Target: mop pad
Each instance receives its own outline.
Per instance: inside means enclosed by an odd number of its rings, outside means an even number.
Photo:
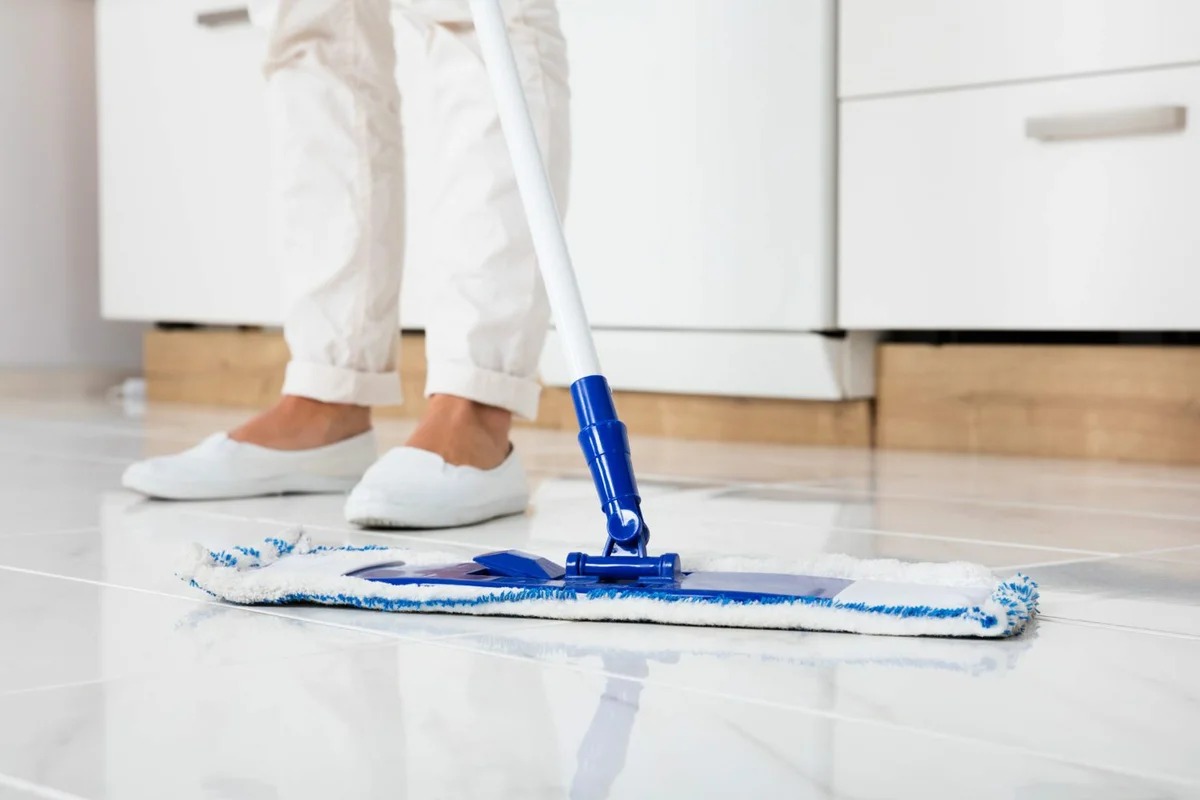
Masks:
[[[688,558],[687,569],[677,581],[579,580],[498,575],[484,565],[494,553],[466,563],[456,555],[377,546],[314,546],[305,534],[268,539],[258,546],[212,551],[198,545],[180,572],[181,579],[227,602],[252,605],[317,604],[396,612],[451,613],[569,620],[614,621],[700,626],[846,632],[910,636],[1007,637],[1020,633],[1037,611],[1037,583],[1021,573],[1002,581],[983,566],[961,562],[939,564],[857,559],[846,555],[824,555],[805,560],[785,561],[723,556]],[[697,578],[702,586],[738,586],[740,581],[779,589],[686,591],[687,579]]]

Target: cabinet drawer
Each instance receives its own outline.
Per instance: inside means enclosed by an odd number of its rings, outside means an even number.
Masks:
[[[1188,0],[911,0],[842,0],[840,7],[840,95],[846,97],[1119,70],[1200,60],[1200,3]]]
[[[1200,330],[1200,223],[1200,130],[1200,66],[1121,75],[849,102],[842,104],[840,213],[839,324],[846,328],[1135,330]]]

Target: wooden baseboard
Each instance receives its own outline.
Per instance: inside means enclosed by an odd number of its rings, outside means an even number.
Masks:
[[[619,392],[616,397],[624,420],[633,433],[690,439],[791,444],[869,446],[874,440],[880,447],[1059,457],[1139,460],[1169,463],[1200,463],[1200,351],[1199,347],[885,344],[878,350],[878,397],[874,416],[870,401],[818,402]],[[200,330],[150,331],[145,338],[145,370],[149,400],[263,408],[279,396],[288,352],[278,331]],[[401,336],[403,406],[379,409],[381,415],[413,417],[424,411],[424,338],[417,334]],[[568,391],[550,387],[544,392],[537,427],[574,431],[575,423]]]
[[[878,351],[877,443],[882,447],[1078,458],[1117,459],[1176,463],[1200,463],[1200,347],[1001,345],[953,345],[885,344]]]
[[[257,331],[216,329],[150,330],[143,338],[143,362],[147,399],[152,402],[176,402],[189,404],[257,408],[265,407],[278,397],[283,381],[289,351],[281,335]]]
[[[615,395],[623,420],[633,434],[705,440],[836,446],[870,446],[872,439],[871,401],[826,402],[663,394],[618,391]],[[282,337],[277,331],[213,329],[151,330],[144,339],[144,363],[148,397],[151,401],[259,408],[269,405],[280,394],[288,352]],[[404,405],[377,409],[383,416],[417,417],[424,411],[425,356],[423,335],[407,334],[401,337],[401,380],[404,396]],[[550,387],[544,391],[536,427],[574,431],[577,425],[568,390]]]
[[[622,419],[632,433],[685,439],[825,446],[871,446],[872,405],[869,400],[827,401],[805,401],[759,398],[741,398],[616,391],[614,395]],[[563,430],[579,430],[569,392],[561,388],[549,388],[544,391],[537,426]]]

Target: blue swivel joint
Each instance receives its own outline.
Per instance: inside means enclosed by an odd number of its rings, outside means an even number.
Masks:
[[[563,578],[569,583],[633,582],[655,584],[678,582],[683,574],[678,555],[670,553],[655,557],[648,556],[646,549],[650,534],[642,513],[632,464],[626,428],[619,420],[607,380],[602,375],[591,375],[572,383],[571,391],[580,428],[579,441],[588,464],[607,521],[607,541],[602,555],[568,553]]]
[[[646,554],[646,546],[650,539],[650,531],[642,514],[642,499],[634,479],[634,464],[629,454],[629,436],[620,420],[604,375],[589,375],[571,384],[571,397],[575,402],[575,414],[580,422],[580,443],[607,521],[608,538],[602,555],[568,553],[563,577],[567,583],[629,582],[655,584],[678,582],[683,575],[677,554],[669,553],[655,557]]]
[[[640,508],[640,501],[633,470],[626,428],[617,416],[608,381],[601,375],[583,377],[571,385],[571,392],[580,428],[578,439],[587,462],[607,520],[608,541],[605,548],[605,556],[611,555],[614,547],[644,556],[649,533]]]

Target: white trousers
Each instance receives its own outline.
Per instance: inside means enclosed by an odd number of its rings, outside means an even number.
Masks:
[[[271,26],[267,66],[275,218],[273,236],[285,290],[285,334],[291,353],[283,392],[330,402],[375,406],[401,400],[397,363],[404,210],[403,145],[390,0],[279,0]],[[524,418],[536,417],[539,392],[536,369],[549,321],[548,307],[493,97],[465,0],[408,0],[397,10],[404,24],[414,26],[422,43],[431,99],[407,124],[426,127],[421,139],[440,143],[429,171],[436,176],[429,213],[437,285],[427,323],[428,394],[450,394],[505,408]],[[532,114],[561,208],[566,208],[569,134],[566,50],[553,0],[505,0],[505,13]]]

